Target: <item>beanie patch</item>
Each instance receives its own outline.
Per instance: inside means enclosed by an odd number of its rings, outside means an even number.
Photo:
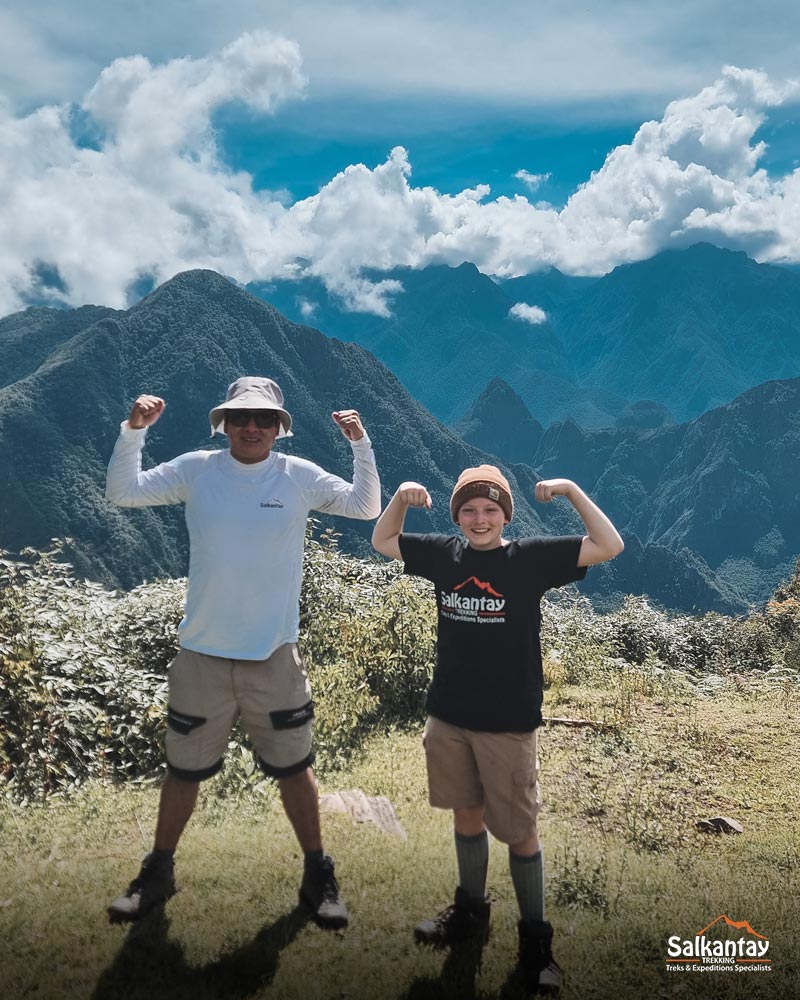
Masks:
[[[508,482],[498,468],[487,464],[464,470],[459,477],[451,497],[450,507],[452,520],[457,524],[460,507],[471,498],[484,497],[496,503],[502,508],[507,522],[511,520],[513,515],[513,500]]]

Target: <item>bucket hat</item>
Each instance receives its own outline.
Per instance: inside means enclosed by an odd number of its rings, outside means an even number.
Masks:
[[[283,394],[277,383],[270,378],[255,376],[243,376],[232,383],[228,388],[225,401],[211,410],[209,414],[212,435],[218,432],[224,433],[225,410],[274,410],[280,414],[280,427],[277,437],[280,438],[292,436],[292,417],[283,406]]]

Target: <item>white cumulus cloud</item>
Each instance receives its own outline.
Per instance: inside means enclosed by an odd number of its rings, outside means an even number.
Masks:
[[[118,307],[127,305],[129,287],[143,274],[161,282],[181,269],[200,266],[215,268],[247,281],[255,275],[248,263],[250,247],[263,241],[283,207],[253,192],[250,176],[232,171],[220,158],[210,118],[222,104],[241,99],[265,112],[304,89],[299,50],[294,44],[264,33],[246,34],[211,58],[174,60],[159,67],[140,56],[117,60],[104,70],[79,109],[70,105],[44,107],[19,118],[0,105],[0,310],[5,313],[44,291],[36,286],[41,264],[57,270],[67,303],[96,302]],[[88,133],[91,143],[75,137],[78,130]]]
[[[513,304],[509,311],[509,315],[513,318],[534,325],[540,325],[546,322],[548,317],[545,311],[541,308],[537,306],[528,304],[521,302]]]
[[[703,239],[743,249],[762,261],[800,261],[800,171],[772,178],[758,165],[764,148],[755,135],[773,107],[799,99],[797,82],[777,83],[759,71],[726,67],[718,80],[695,95],[669,103],[661,119],[643,123],[630,144],[617,147],[559,210],[522,196],[493,198],[486,184],[451,195],[413,184],[409,153],[399,145],[378,165],[353,164],[331,179],[316,195],[292,204],[284,195],[254,190],[251,176],[227,164],[210,120],[224,104],[243,100],[260,113],[270,113],[282,102],[302,95],[305,84],[297,45],[264,32],[246,34],[214,55],[153,64],[141,55],[116,60],[101,73],[80,106],[51,104],[20,117],[0,103],[0,315],[35,300],[128,306],[143,278],[160,282],[189,267],[211,267],[241,282],[315,276],[349,308],[387,315],[402,285],[394,279],[369,280],[366,270],[472,261],[487,274],[514,276],[554,266],[569,274],[601,274],[621,263],[647,258],[657,251]]]
[[[299,297],[297,301],[301,314],[304,319],[311,319],[317,311],[317,304],[305,298]]]
[[[524,169],[520,169],[513,175],[520,180],[532,191],[537,190],[541,185],[549,180],[551,175],[550,173],[534,174]]]

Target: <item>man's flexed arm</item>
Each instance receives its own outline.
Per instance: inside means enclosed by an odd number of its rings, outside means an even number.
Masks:
[[[567,479],[540,480],[536,485],[535,498],[541,502],[549,502],[556,496],[566,496],[582,519],[587,532],[582,542],[577,565],[583,567],[597,564],[610,560],[623,551],[624,542],[611,521],[577,484]]]
[[[409,507],[431,508],[431,498],[425,487],[413,482],[404,482],[398,489],[381,515],[373,531],[372,544],[376,550],[387,557],[403,560],[399,545],[399,537],[402,532],[406,513]]]
[[[130,507],[168,504],[182,502],[185,498],[184,483],[174,463],[165,463],[143,473],[141,467],[141,454],[147,429],[159,419],[166,405],[162,398],[150,395],[140,395],[133,404],[127,420],[123,423],[108,467],[106,483],[106,498],[116,505]]]

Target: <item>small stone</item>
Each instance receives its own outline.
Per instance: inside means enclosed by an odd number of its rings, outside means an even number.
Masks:
[[[739,822],[729,817],[719,816],[713,818],[696,821],[695,827],[703,832],[712,833],[739,834],[743,833],[743,827]]]
[[[320,796],[320,808],[323,813],[337,812],[349,814],[354,822],[363,823],[370,823],[377,826],[386,833],[397,835],[403,839],[407,839],[407,834],[397,816],[393,805],[389,799],[384,796],[366,796],[361,790],[355,789]]]

